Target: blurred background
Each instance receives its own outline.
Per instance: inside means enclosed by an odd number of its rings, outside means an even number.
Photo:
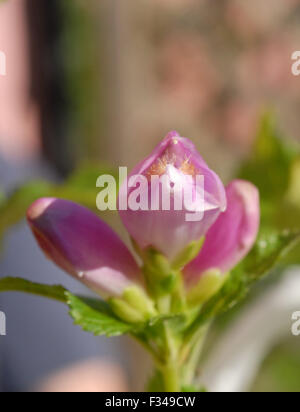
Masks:
[[[130,0],[7,0],[0,3],[0,50],[6,54],[6,76],[0,76],[0,234],[4,236],[0,269],[0,276],[22,276],[45,283],[62,283],[78,293],[81,287],[66,277],[44,260],[22,220],[27,206],[35,196],[54,192],[95,207],[97,176],[104,170],[125,166],[130,168],[149,153],[168,131],[174,129],[193,140],[210,166],[220,174],[225,182],[237,175],[253,180],[262,190],[264,226],[300,227],[300,189],[299,142],[300,78],[291,74],[291,54],[300,48],[300,1],[296,0],[217,0]],[[34,298],[10,295],[0,296],[0,307],[7,315],[8,335],[0,338],[0,391],[41,390],[126,390],[149,375],[148,367],[139,361],[141,355],[124,340],[95,339],[77,330],[59,305]],[[300,339],[292,336],[290,331],[292,311],[300,310],[300,294],[289,300],[295,307],[285,306],[281,333],[266,337],[268,344],[262,345],[252,356],[259,360],[256,369],[248,373],[247,387],[222,388],[207,378],[214,389],[269,391],[300,391]],[[271,281],[253,293],[262,303],[261,310],[267,314],[268,299],[263,296],[278,296],[277,302],[284,298],[280,291],[288,287],[277,272]],[[212,346],[226,328],[229,341],[236,332],[228,315],[215,328],[210,342]],[[299,278],[296,264],[300,263],[298,250],[286,265],[293,265],[288,292]],[[248,307],[236,310],[234,321],[239,316],[260,318],[260,312],[251,313],[251,300]],[[214,362],[212,352],[211,369],[226,380],[231,373],[222,374],[223,362]],[[113,227],[121,230],[116,215],[105,216]],[[239,336],[236,341],[238,346],[248,343]],[[266,316],[264,320],[266,328],[272,321]],[[255,363],[251,357],[246,370]],[[225,353],[219,348],[217,357]]]

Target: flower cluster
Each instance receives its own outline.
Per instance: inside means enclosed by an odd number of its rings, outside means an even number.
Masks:
[[[219,288],[227,274],[245,257],[252,247],[257,236],[260,216],[258,191],[251,183],[239,180],[232,181],[225,189],[219,177],[209,168],[192,143],[175,132],[171,132],[155,149],[152,154],[139,164],[128,178],[138,174],[148,178],[155,174],[161,177],[168,174],[173,184],[184,179],[186,175],[191,176],[190,183],[193,191],[196,175],[204,176],[204,198],[202,219],[198,221],[185,221],[186,210],[164,210],[160,207],[155,210],[119,210],[121,219],[131,237],[133,245],[139,256],[137,260],[120,238],[110,227],[91,211],[70,201],[53,198],[43,198],[38,200],[29,208],[27,216],[31,228],[43,252],[66,272],[73,276],[107,300],[117,315],[130,322],[141,322],[155,316],[163,311],[167,312],[175,308],[190,308],[203,302]],[[157,303],[164,294],[173,296],[167,308],[162,309]],[[125,181],[120,190],[120,195],[131,196]],[[154,188],[149,179],[149,184],[145,191],[160,190],[160,180]]]

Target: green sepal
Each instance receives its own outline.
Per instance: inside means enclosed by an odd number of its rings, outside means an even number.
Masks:
[[[187,296],[187,302],[190,307],[200,306],[207,301],[215,294],[219,291],[224,282],[226,278],[221,272],[221,271],[217,269],[213,269],[206,272],[201,275],[200,279],[196,285],[192,288],[190,290]]]
[[[202,248],[205,238],[206,237],[202,237],[199,241],[194,241],[189,244],[183,251],[178,254],[172,263],[172,268],[175,270],[180,270],[198,256],[198,255]]]
[[[156,297],[163,296],[167,294],[171,294],[180,282],[181,274],[173,269],[170,264],[167,258],[155,249],[151,247],[144,251],[144,261],[143,272],[147,282],[147,284],[150,294]]]
[[[158,251],[151,247],[145,251],[144,259],[145,267],[156,274],[158,278],[164,278],[169,275],[172,271],[171,265],[170,264],[167,258]]]
[[[108,302],[110,306],[113,311],[118,317],[126,322],[134,324],[141,323],[145,322],[145,318],[144,315],[125,301],[120,298],[109,298]]]
[[[158,315],[155,309],[154,303],[146,294],[143,290],[138,287],[133,286],[133,287],[128,288],[124,291],[123,296],[124,301],[128,303],[132,308],[136,310],[144,316],[144,320],[148,320]]]
[[[123,321],[117,318],[106,303],[102,301],[78,296],[73,295],[69,292],[66,292],[67,303],[69,307],[69,314],[73,319],[75,324],[81,327],[85,331],[93,334],[96,336],[105,336],[109,337],[118,336],[129,333],[135,330],[135,326],[131,324],[122,322]]]
[[[174,272],[169,275],[169,276],[165,278],[160,282],[160,286],[163,292],[168,293],[172,292],[178,284],[179,282],[179,274],[175,272]]]

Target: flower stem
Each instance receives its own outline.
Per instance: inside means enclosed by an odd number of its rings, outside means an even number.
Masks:
[[[164,390],[167,392],[179,392],[181,391],[180,384],[179,369],[176,363],[177,362],[170,362],[165,365],[162,369],[162,374],[164,382]]]
[[[181,392],[181,386],[180,371],[178,355],[179,356],[178,346],[176,341],[172,333],[172,332],[167,323],[164,326],[164,330],[166,350],[165,357],[165,362],[162,367],[161,370],[164,381],[164,388],[166,392]]]
[[[203,348],[205,335],[206,331],[200,329],[198,337],[198,341],[194,344],[190,351],[189,357],[187,360],[185,365],[183,369],[183,381],[185,385],[190,385],[192,384],[195,377],[197,368],[202,351]]]

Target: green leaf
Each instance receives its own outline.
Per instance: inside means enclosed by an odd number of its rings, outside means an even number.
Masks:
[[[70,309],[70,315],[74,320],[75,324],[81,326],[84,331],[92,333],[96,336],[106,335],[107,336],[119,336],[130,332],[134,330],[134,326],[118,320],[110,310],[108,305],[103,302],[90,300],[85,300],[82,298],[75,296],[68,292],[67,293],[67,303]]]
[[[245,280],[248,286],[259,280],[271,271],[276,264],[283,260],[283,258],[300,242],[300,231],[294,231],[284,230],[283,232],[277,233],[272,231],[266,234],[260,236],[251,252],[241,265],[242,266],[236,270],[243,271]]]
[[[59,301],[63,303],[67,303],[66,289],[61,286],[57,285],[45,285],[31,282],[27,280],[20,278],[15,278],[7,277],[0,279],[0,292],[23,292],[32,294]]]
[[[134,326],[121,321],[116,318],[106,303],[99,300],[80,297],[74,295],[61,286],[56,285],[52,286],[35,283],[21,278],[2,278],[0,281],[0,292],[23,292],[32,294],[59,301],[69,306],[70,310],[70,314],[76,324],[81,326],[86,331],[98,336],[102,335],[111,336],[118,336],[134,330]]]
[[[233,307],[247,295],[251,286],[256,282],[260,280],[268,274],[274,267],[290,250],[294,246],[300,241],[300,232],[290,232],[286,231],[278,234],[271,234],[266,237],[260,237],[252,251],[248,256],[230,275],[219,292],[215,295],[204,305],[196,319],[187,332],[187,336],[192,335],[198,328],[217,316]]]

